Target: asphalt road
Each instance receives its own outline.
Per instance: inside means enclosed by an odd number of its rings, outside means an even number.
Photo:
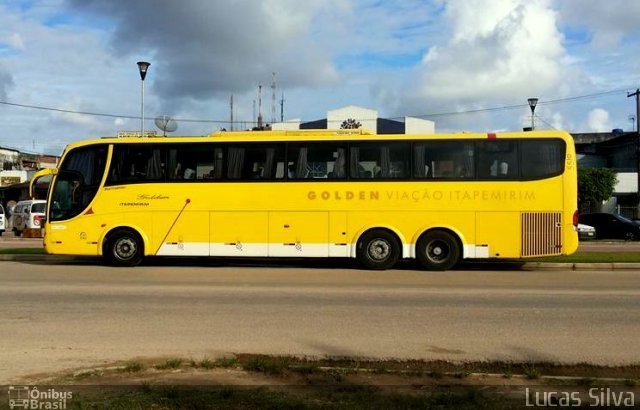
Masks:
[[[469,360],[526,360],[617,365],[640,362],[640,320],[640,271],[471,271],[425,272],[406,269],[378,272],[330,266],[323,263],[250,265],[154,266],[115,269],[98,265],[29,263],[0,261],[0,384],[18,381],[22,376],[146,357],[214,358],[226,353],[254,353],[381,358]]]

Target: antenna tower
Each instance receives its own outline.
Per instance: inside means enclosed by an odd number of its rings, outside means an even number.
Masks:
[[[272,81],[271,85],[272,93],[271,114],[271,120],[272,124],[276,122],[276,73],[272,71]]]
[[[262,101],[261,93],[262,89],[262,84],[259,84],[258,89],[258,112],[257,127],[262,130],[263,122],[262,113],[261,109]]]
[[[230,130],[233,131],[234,129],[234,119],[233,106],[234,102],[233,93],[230,97]]]
[[[256,125],[256,102],[255,98],[252,102],[252,127],[255,127]]]

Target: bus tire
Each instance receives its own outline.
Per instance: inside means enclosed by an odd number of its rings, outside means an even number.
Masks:
[[[442,271],[450,269],[456,265],[460,258],[460,247],[458,242],[454,236],[448,232],[440,230],[435,230],[427,232],[421,236],[416,245],[416,255],[421,265],[427,270]]]
[[[139,265],[144,257],[144,247],[143,242],[139,234],[131,229],[122,228],[115,230],[108,235],[106,240],[103,254],[109,265],[128,267]]]
[[[376,270],[383,270],[392,268],[400,257],[401,251],[400,243],[396,236],[388,231],[380,229],[376,229],[367,232],[360,238],[357,244],[356,254],[359,262],[366,268]]]

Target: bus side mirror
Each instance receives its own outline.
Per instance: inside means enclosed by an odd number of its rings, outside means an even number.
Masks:
[[[35,187],[38,180],[44,177],[49,176],[53,176],[57,174],[57,169],[42,169],[34,174],[30,181],[29,190],[29,196],[31,199],[35,199]]]

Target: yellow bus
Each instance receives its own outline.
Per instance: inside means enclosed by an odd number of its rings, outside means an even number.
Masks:
[[[517,258],[572,254],[577,248],[577,189],[576,158],[572,137],[563,131],[413,135],[375,135],[363,130],[313,130],[305,131],[223,132],[197,137],[102,138],[67,145],[57,170],[42,170],[33,180],[52,173],[43,246],[48,254],[103,256],[111,265],[134,266],[148,256],[277,257],[329,257],[356,258],[367,269],[389,269],[400,259],[416,259],[428,270],[448,270],[462,259]]]

